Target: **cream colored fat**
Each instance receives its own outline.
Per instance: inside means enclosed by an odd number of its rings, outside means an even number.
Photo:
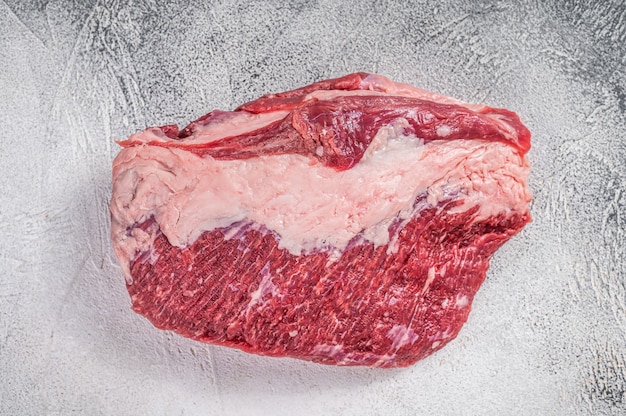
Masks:
[[[460,212],[478,206],[474,221],[504,212],[526,212],[531,195],[525,184],[529,169],[528,161],[512,147],[502,143],[479,140],[460,140],[423,143],[415,137],[400,134],[407,120],[399,119],[392,125],[381,129],[361,161],[349,170],[338,172],[311,158],[299,155],[264,156],[243,160],[216,160],[208,156],[202,157],[181,149],[142,145],[123,149],[115,160],[113,169],[112,232],[115,250],[130,280],[129,263],[140,253],[149,250],[155,236],[153,231],[128,230],[152,216],[171,244],[178,247],[185,247],[193,243],[202,233],[242,221],[251,221],[274,232],[279,237],[279,246],[296,255],[319,249],[341,252],[356,235],[378,246],[390,243],[388,227],[395,218],[411,218],[416,197],[426,192],[428,205],[435,205],[443,199],[461,199],[464,203],[454,210]]]

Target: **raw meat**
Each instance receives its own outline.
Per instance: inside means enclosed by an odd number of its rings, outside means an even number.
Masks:
[[[261,355],[294,357],[326,364],[390,367],[407,366],[433,353],[455,338],[467,318],[475,294],[484,279],[493,252],[528,223],[531,195],[526,185],[530,134],[514,112],[466,103],[391,81],[381,76],[357,73],[280,94],[266,95],[231,112],[213,111],[179,131],[176,125],[150,128],[126,139],[113,167],[112,234],[115,250],[125,272],[134,310],[157,326],[203,342],[234,347]]]

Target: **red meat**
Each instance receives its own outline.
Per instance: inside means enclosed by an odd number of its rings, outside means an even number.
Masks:
[[[526,187],[530,134],[513,112],[469,104],[392,82],[379,76],[360,73],[320,82],[293,91],[261,97],[231,112],[213,111],[180,131],[175,125],[149,129],[120,143],[124,148],[114,163],[112,213],[114,247],[125,270],[134,311],[148,318],[155,326],[204,342],[239,348],[247,352],[278,357],[287,356],[327,364],[393,367],[410,365],[436,351],[455,338],[468,316],[474,296],[485,277],[491,255],[530,221],[528,206],[531,197]],[[349,232],[334,224],[342,239],[309,237],[310,226],[302,228],[302,235],[270,224],[281,223],[264,204],[243,203],[236,214],[204,214],[217,205],[223,210],[240,203],[236,196],[249,190],[225,191],[245,173],[267,175],[259,167],[293,154],[302,171],[346,181],[350,170],[365,175],[381,166],[391,170],[400,152],[393,153],[394,140],[424,158],[407,168],[414,179],[413,197],[400,210],[379,203],[388,184],[371,196],[371,204],[386,207],[385,215]],[[308,179],[291,179],[288,171],[267,179],[267,187],[277,187],[272,200],[293,200],[285,209],[296,212],[306,195],[318,195]],[[367,199],[348,204],[355,212],[340,212],[339,207],[315,218],[326,220],[373,216]],[[371,184],[366,179],[347,186],[350,196],[362,186],[364,194]],[[380,166],[370,160],[385,152],[391,153]],[[304,212],[283,221],[299,222],[310,213]],[[195,226],[175,234],[188,221]],[[408,190],[400,178],[397,192]],[[420,180],[433,177],[425,186]],[[290,187],[280,187],[283,179]],[[332,200],[345,198],[339,193]]]

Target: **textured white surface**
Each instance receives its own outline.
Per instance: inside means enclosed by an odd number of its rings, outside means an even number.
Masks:
[[[311,414],[374,415],[379,414],[498,415],[621,415],[626,413],[626,76],[626,8],[622,2],[542,2],[422,2],[418,3],[341,1],[199,2],[112,1],[80,2],[0,0],[0,169],[0,372],[0,414],[15,415],[278,415]],[[533,133],[531,187],[535,195],[532,224],[498,252],[461,335],[442,351],[410,368],[398,370],[328,367],[287,359],[262,358],[227,349],[199,344],[153,328],[147,321],[131,312],[121,270],[114,258],[109,238],[110,169],[117,148],[113,142],[149,125],[187,122],[214,108],[228,109],[266,92],[283,90],[359,70],[378,72],[397,80],[466,100],[517,110]]]

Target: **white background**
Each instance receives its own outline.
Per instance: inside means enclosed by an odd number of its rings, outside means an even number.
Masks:
[[[2,0],[0,8],[0,414],[13,415],[422,415],[626,415],[626,134],[626,8],[623,2],[552,1],[402,2],[316,1],[222,2],[91,1],[79,2]],[[294,360],[265,358],[196,343],[156,329],[133,312],[109,239],[110,164],[119,149],[114,142],[150,125],[176,123],[181,126],[215,108],[230,109],[261,94],[295,88],[311,82],[362,70],[470,101],[516,110],[533,133],[532,165],[533,222],[498,252],[460,336],[438,353],[409,368],[393,370],[328,367]]]

